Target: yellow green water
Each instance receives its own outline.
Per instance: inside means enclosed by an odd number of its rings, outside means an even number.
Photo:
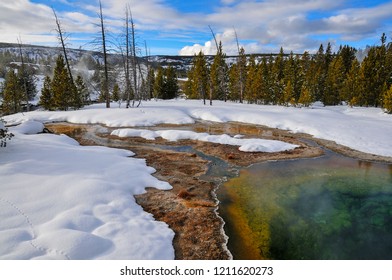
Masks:
[[[239,177],[229,180],[217,194],[221,203],[219,211],[226,223],[225,230],[229,238],[228,246],[235,259],[392,259],[392,165],[364,162],[336,155],[330,155],[322,158],[260,163],[242,171]]]

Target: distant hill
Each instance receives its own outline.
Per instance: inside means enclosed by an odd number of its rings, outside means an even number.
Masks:
[[[22,51],[26,61],[25,62],[34,65],[39,68],[53,66],[58,55],[62,53],[62,49],[58,47],[53,47],[30,45],[24,44],[22,47]],[[176,68],[180,76],[184,76],[187,70],[191,69],[193,58],[193,56],[154,55],[154,56],[145,57],[143,56],[139,57],[141,64],[146,64],[147,62],[155,68],[159,66],[166,67],[170,65],[175,68]],[[102,52],[96,51],[92,51],[80,49],[67,49],[67,54],[72,65],[79,68],[85,68],[89,70],[94,70],[97,66],[97,64],[102,64],[103,60]],[[17,44],[5,43],[0,43],[0,68],[10,64],[20,62],[19,48]],[[121,67],[122,59],[120,54],[110,54],[109,57],[110,63],[115,67]],[[237,56],[228,56],[226,59],[226,63],[230,65],[236,62]],[[214,56],[206,56],[207,63],[212,64]],[[269,54],[260,54],[255,56],[260,58]],[[0,77],[2,77],[1,72],[0,70]]]

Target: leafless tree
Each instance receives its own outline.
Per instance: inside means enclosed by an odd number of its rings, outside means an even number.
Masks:
[[[242,103],[243,103],[243,96],[245,84],[244,85],[244,80],[243,65],[240,63],[242,62],[241,60],[243,53],[243,49],[242,52],[239,43],[238,36],[235,28],[233,27],[235,35],[237,46],[238,53],[237,62],[238,67],[239,71],[239,84],[240,94],[240,98],[239,102]]]
[[[25,70],[26,72],[25,66],[22,49],[22,42],[20,38],[17,39],[18,43],[19,52],[21,63],[21,67],[20,72],[21,70],[21,76],[23,80],[23,88],[26,100],[26,110],[29,111],[29,98],[27,86],[27,81],[25,75]]]
[[[64,56],[65,61],[69,75],[71,83],[74,85],[74,81],[70,66],[66,50],[66,45],[65,40],[66,42],[67,37],[63,29],[62,28],[61,23],[53,7],[52,10],[55,18],[56,24],[56,30],[58,37],[59,40],[61,44]]]
[[[99,1],[100,10],[99,13],[100,25],[101,33],[101,37],[102,49],[104,61],[104,79],[102,88],[103,92],[103,96],[105,97],[106,103],[106,108],[110,108],[110,103],[109,84],[108,67],[107,56],[106,41],[105,32],[104,15],[103,17],[102,6],[101,1]]]

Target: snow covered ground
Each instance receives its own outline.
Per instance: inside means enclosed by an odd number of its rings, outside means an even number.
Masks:
[[[135,202],[133,195],[143,193],[148,186],[164,189],[172,188],[169,184],[158,180],[150,174],[156,170],[147,166],[144,160],[129,157],[133,155],[130,151],[101,147],[82,147],[70,137],[47,134],[34,134],[44,128],[41,122],[30,121],[9,130],[16,135],[6,147],[0,149],[0,259],[174,259],[174,252],[172,245],[173,233],[166,224],[156,221]]]
[[[200,100],[174,100],[164,101],[155,101],[143,102],[141,107],[128,109],[118,107],[114,102],[110,110],[104,109],[104,105],[100,104],[91,106],[79,111],[55,112],[41,112],[37,111],[4,117],[9,125],[20,123],[26,120],[35,120],[43,122],[60,121],[67,121],[73,123],[100,123],[112,127],[151,126],[162,123],[180,124],[193,123],[197,119],[219,122],[235,121],[256,124],[298,132],[308,133],[316,137],[334,141],[338,143],[360,151],[379,155],[392,156],[391,144],[392,140],[392,115],[385,114],[380,108],[353,108],[346,106],[338,106],[324,107],[317,104],[310,108],[299,108],[275,106],[248,105],[236,103],[214,101],[213,106],[204,106]]]
[[[171,141],[175,141],[187,139],[228,145],[239,146],[239,150],[245,152],[277,152],[291,150],[299,146],[298,145],[294,145],[280,141],[260,139],[241,139],[243,135],[236,135],[232,137],[226,134],[220,135],[211,135],[207,133],[197,133],[192,131],[172,130],[162,130],[154,131],[143,129],[117,129],[110,134],[122,137],[141,137],[149,140],[153,140],[158,137]]]
[[[151,131],[146,128],[135,130],[128,127],[141,126],[147,127],[162,123],[181,124],[192,123],[197,119],[219,122],[234,121],[265,125],[295,132],[302,132],[333,141],[364,152],[392,157],[392,117],[375,108],[351,108],[346,106],[324,107],[315,105],[311,108],[292,108],[217,102],[211,107],[202,105],[201,101],[179,100],[143,102],[140,108],[118,108],[118,104],[112,104],[112,109],[105,109],[103,104],[94,105],[78,111],[56,112],[37,111],[3,117],[8,125],[20,125],[8,128],[15,136],[4,148],[0,148],[0,245],[0,259],[173,259],[175,254],[172,245],[173,232],[163,223],[155,221],[151,215],[146,213],[135,203],[133,195],[144,192],[146,186],[167,189],[171,186],[156,179],[151,175],[154,171],[144,160],[132,158],[132,152],[124,150],[101,147],[84,147],[64,135],[35,134],[43,129],[43,122],[64,121],[75,123],[100,123],[113,127],[122,127],[114,133],[121,136],[141,136],[147,138],[164,137],[173,141],[185,138],[242,146],[245,151],[259,150],[270,151],[294,148],[286,143],[254,139],[248,142],[238,137],[169,130]]]

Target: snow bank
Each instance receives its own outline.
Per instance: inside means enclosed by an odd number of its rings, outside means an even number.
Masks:
[[[13,128],[13,132],[16,132],[22,134],[35,134],[43,132],[44,128],[44,125],[40,122],[31,120],[27,120],[19,125],[17,127]]]
[[[165,223],[155,221],[151,215],[145,212],[136,204],[133,195],[143,193],[146,187],[165,189],[171,188],[169,184],[158,180],[151,175],[155,170],[147,166],[144,160],[128,157],[133,155],[131,151],[101,147],[81,147],[75,140],[63,135],[42,134],[26,135],[40,130],[41,126],[36,122],[31,121],[9,129],[15,136],[6,148],[0,150],[0,259],[174,259],[172,241],[174,234]]]
[[[238,137],[232,137],[226,134],[220,135],[211,135],[207,133],[197,133],[192,131],[172,130],[161,130],[155,131],[140,129],[117,129],[112,132],[111,135],[115,135],[121,137],[141,137],[150,140],[154,140],[155,138],[160,137],[170,141],[187,140],[187,139],[228,145],[239,146],[239,150],[245,152],[277,152],[291,150],[299,146],[280,141],[260,139],[241,139]]]
[[[353,108],[346,106],[334,106],[322,107],[317,104],[310,108],[297,108],[278,106],[254,105],[215,101],[212,106],[204,106],[200,100],[160,100],[156,101],[143,102],[139,108],[118,108],[118,104],[112,104],[112,109],[106,109],[103,104],[94,105],[78,111],[56,112],[31,112],[3,117],[9,125],[16,124],[28,120],[35,120],[43,122],[60,121],[66,121],[74,123],[100,123],[113,127],[151,126],[162,123],[180,124],[193,123],[195,119],[219,122],[225,122],[232,121],[263,125],[302,133],[307,133],[319,138],[334,141],[338,143],[363,152],[385,156],[392,156],[392,116],[384,113],[380,108]]]

